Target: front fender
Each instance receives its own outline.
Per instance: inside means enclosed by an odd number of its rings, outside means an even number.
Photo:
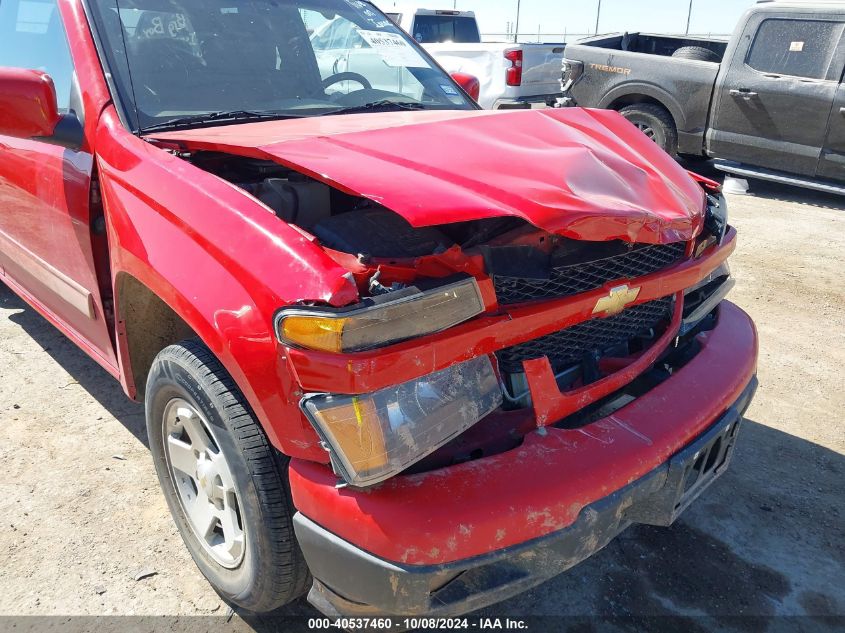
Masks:
[[[103,116],[97,135],[98,165],[108,225],[113,280],[126,273],[136,278],[180,316],[216,355],[242,391],[274,445],[288,455],[327,461],[316,435],[299,410],[297,388],[282,347],[277,344],[271,320],[277,309],[306,299],[341,306],[357,301],[357,291],[347,272],[301,234],[277,218],[245,192],[132,135],[121,127],[111,107]],[[125,386],[130,387],[131,375],[125,349],[118,354]]]

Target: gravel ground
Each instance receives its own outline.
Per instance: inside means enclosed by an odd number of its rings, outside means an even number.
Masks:
[[[754,317],[761,333],[760,390],[750,410],[732,468],[671,530],[636,526],[591,559],[542,587],[483,612],[490,617],[548,615],[599,616],[712,616],[685,624],[685,630],[765,630],[766,622],[734,616],[801,615],[801,626],[834,630],[837,623],[822,616],[845,615],[845,492],[845,429],[842,422],[845,355],[845,200],[761,183],[750,197],[730,197],[732,220],[740,231],[741,244],[732,264],[738,283],[731,298]],[[0,512],[0,615],[222,615],[229,611],[196,570],[173,525],[159,490],[146,444],[142,408],[126,400],[118,384],[4,286],[0,290]],[[240,629],[261,628],[261,622],[235,617],[228,626]],[[302,601],[283,611],[287,615],[317,615]],[[636,629],[636,621],[622,620],[611,626]],[[572,629],[593,631],[590,620]]]

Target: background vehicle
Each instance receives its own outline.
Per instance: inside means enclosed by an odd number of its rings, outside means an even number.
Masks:
[[[367,2],[334,0],[98,0],[4,0],[0,5],[0,277],[120,381],[128,396],[144,402],[150,451],[173,520],[199,569],[225,600],[256,612],[269,612],[305,593],[323,613],[350,615],[457,615],[517,594],[581,562],[634,522],[668,525],[727,469],[756,383],[757,336],[751,318],[723,299],[733,286],[727,260],[738,243],[717,184],[687,172],[616,113],[576,109],[495,113],[482,111],[409,37]],[[347,21],[397,75],[320,69],[312,37],[324,22]]]
[[[845,2],[779,2],[761,2],[745,13],[729,43],[712,40],[680,38],[634,33],[591,38],[568,47],[564,67],[564,105],[617,109],[672,154],[704,155],[718,160],[716,166],[728,172],[842,193],[845,180],[845,90],[841,83],[845,61]]]
[[[560,65],[565,48],[565,44],[539,44],[483,43],[474,12],[466,11],[425,9],[409,5],[400,5],[401,9],[394,8],[395,3],[386,1],[379,4],[399,26],[413,37],[448,71],[466,73],[478,78],[481,83],[480,105],[487,109],[530,108],[533,104],[553,105],[560,94]]]
[[[367,77],[373,88],[387,91],[398,88],[402,91],[412,90],[410,94],[417,96],[422,92],[406,68],[387,65],[382,57],[360,34],[355,24],[348,20],[339,17],[326,22],[311,35],[311,41],[319,66],[322,77],[336,76],[342,73],[356,73]],[[360,83],[353,81],[340,81],[328,89],[333,94],[337,94],[353,92],[361,88]]]

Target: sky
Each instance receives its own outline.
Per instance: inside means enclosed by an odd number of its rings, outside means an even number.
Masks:
[[[601,15],[599,32],[630,31],[644,31],[681,33],[685,31],[689,5],[689,0],[601,0]],[[584,34],[595,30],[597,8],[599,0],[521,0],[520,33],[526,36],[533,34],[535,41],[538,29],[545,34]],[[690,33],[701,34],[730,34],[744,10],[754,4],[754,0],[692,0],[693,5]],[[456,1],[458,9],[475,11],[484,34],[507,33],[507,22],[515,22],[517,0],[419,0],[418,7],[433,9],[451,9]],[[377,0],[377,4],[383,8],[391,4],[391,0]]]

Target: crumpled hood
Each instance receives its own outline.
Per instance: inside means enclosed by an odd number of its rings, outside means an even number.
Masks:
[[[499,112],[461,111],[374,113],[257,123],[154,134],[154,138],[177,143],[189,150],[209,150],[274,160],[343,191],[376,201],[418,227],[505,216],[516,216],[544,230],[576,239],[601,241],[615,239],[645,243],[666,243],[694,238],[701,229],[706,200],[702,189],[677,163],[615,111],[572,109]]]

